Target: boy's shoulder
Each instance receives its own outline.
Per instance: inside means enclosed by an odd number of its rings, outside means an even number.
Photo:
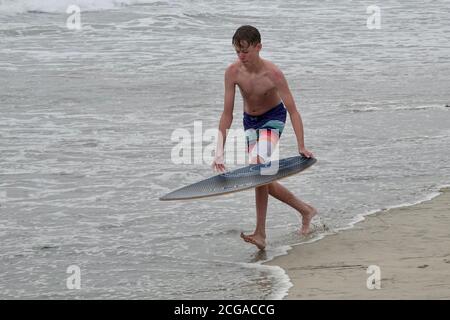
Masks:
[[[241,63],[238,61],[236,61],[227,66],[225,73],[226,77],[227,77],[234,80],[235,79],[237,78],[241,68]]]
[[[227,72],[238,72],[242,67],[242,63],[238,60],[235,61],[227,66],[226,71]],[[279,72],[281,71],[279,67],[274,63],[273,62],[266,59],[263,59],[265,66],[265,68],[269,70],[270,71],[275,71]]]
[[[241,63],[238,61],[234,61],[234,62],[228,65],[226,69],[226,72],[230,73],[231,72],[238,72],[241,66]]]
[[[264,59],[264,62],[267,70],[271,72],[276,73],[281,72],[280,68],[273,62],[269,60]]]
[[[276,64],[268,60],[264,60],[265,65],[267,73],[266,73],[274,82],[278,82],[284,78],[283,72],[281,70]]]

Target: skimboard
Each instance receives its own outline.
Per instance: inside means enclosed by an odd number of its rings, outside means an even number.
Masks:
[[[223,173],[200,181],[175,190],[159,198],[161,201],[176,200],[181,200],[201,198],[215,196],[244,190],[268,184],[272,182],[298,173],[312,166],[317,160],[314,158],[307,158],[301,155],[270,162],[267,164],[254,164],[228,172]]]

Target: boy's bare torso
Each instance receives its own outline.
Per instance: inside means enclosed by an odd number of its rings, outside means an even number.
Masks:
[[[244,111],[251,115],[260,115],[268,111],[279,104],[281,100],[280,96],[274,82],[274,74],[277,67],[272,63],[266,60],[262,60],[262,66],[255,72],[249,72],[245,67],[243,63],[239,61],[233,63],[230,67],[234,71],[232,72],[234,83],[239,87],[244,103]]]

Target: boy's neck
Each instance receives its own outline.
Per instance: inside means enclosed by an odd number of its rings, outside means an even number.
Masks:
[[[243,64],[244,67],[248,72],[255,73],[259,72],[262,69],[263,65],[263,59],[259,57],[258,58],[255,62],[246,64]]]

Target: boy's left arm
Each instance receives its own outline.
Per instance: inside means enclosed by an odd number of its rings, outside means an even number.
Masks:
[[[313,156],[313,154],[305,148],[304,137],[304,133],[302,119],[300,114],[297,109],[295,102],[288,85],[287,81],[284,76],[280,69],[274,70],[274,81],[279,93],[282,100],[286,108],[289,113],[292,125],[297,138],[297,142],[299,153],[303,155],[308,158]]]

